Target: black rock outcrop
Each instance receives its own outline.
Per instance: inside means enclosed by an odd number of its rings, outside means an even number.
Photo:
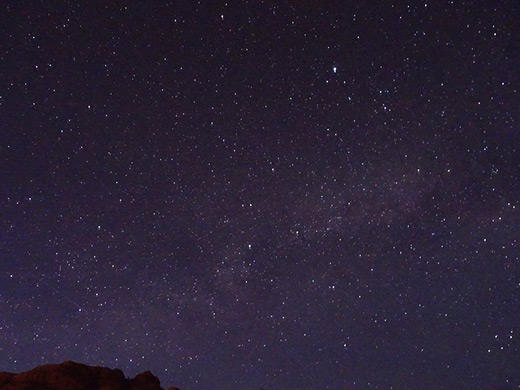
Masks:
[[[162,390],[159,379],[152,374],[151,372],[147,371],[138,375],[132,379],[127,379],[121,370],[102,367],[95,367],[70,361],[59,364],[50,364],[37,367],[29,371],[18,374],[4,372],[0,372],[0,390],[112,390]]]

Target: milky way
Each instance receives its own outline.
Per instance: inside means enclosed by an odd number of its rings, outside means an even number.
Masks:
[[[0,9],[0,371],[20,372],[41,364],[69,360],[121,369],[129,376],[150,369],[164,384],[188,390],[283,389],[512,389],[518,387],[520,252],[519,29],[520,5],[516,2],[366,2],[285,5],[272,2],[156,2],[62,3],[4,1]]]

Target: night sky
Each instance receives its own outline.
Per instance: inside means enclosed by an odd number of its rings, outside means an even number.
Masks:
[[[519,387],[520,321],[520,3],[516,1],[278,2],[260,1],[238,2],[2,1],[0,14],[0,371],[22,372],[38,365],[68,360],[122,369],[128,377],[150,369],[165,387],[176,385],[184,390],[318,390],[400,389],[405,390],[471,389],[504,390]]]

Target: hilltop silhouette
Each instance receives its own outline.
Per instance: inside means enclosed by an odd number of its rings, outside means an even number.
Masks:
[[[149,371],[139,374],[132,379],[126,378],[122,371],[118,369],[112,369],[104,367],[97,367],[69,361],[59,364],[52,364],[40,366],[28,371],[17,374],[5,372],[0,372],[0,390],[116,390],[164,390],[160,385],[160,380]],[[167,390],[180,390],[172,387]]]

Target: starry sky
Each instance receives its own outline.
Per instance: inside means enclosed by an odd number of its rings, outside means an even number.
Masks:
[[[0,371],[22,372],[41,364],[70,360],[122,369],[128,377],[150,369],[166,387],[175,385],[185,390],[267,389],[271,390],[452,389],[507,390],[519,386],[520,173],[520,4],[516,1],[402,1],[282,2],[262,1],[101,2],[3,1],[0,8]]]

